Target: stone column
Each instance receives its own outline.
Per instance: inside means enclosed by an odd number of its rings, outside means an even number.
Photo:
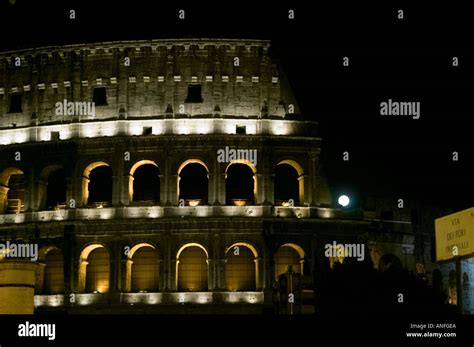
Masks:
[[[263,262],[264,266],[263,270],[263,277],[264,279],[262,287],[264,294],[264,305],[268,307],[268,308],[273,307],[273,299],[274,292],[273,287],[275,280],[274,272],[275,274],[274,265],[274,250],[276,246],[276,243],[274,239],[274,233],[273,228],[271,224],[264,226],[264,240],[265,244],[264,253],[264,258]]]
[[[263,257],[259,257],[254,260],[256,265],[256,290],[259,291],[265,289],[265,276],[264,278],[265,272],[265,265]]]
[[[28,138],[30,142],[34,142],[38,141],[38,134],[37,127],[38,123],[37,119],[33,119],[32,121],[31,119],[29,131]]]
[[[217,233],[215,233],[212,242],[209,246],[209,250],[210,252],[208,262],[209,269],[209,273],[208,282],[209,282],[208,289],[213,291],[219,288],[219,270],[220,248],[220,235]]]
[[[215,203],[216,201],[217,195],[216,182],[216,178],[215,174],[208,173],[208,205],[211,205]]]
[[[156,291],[161,291],[164,286],[163,265],[163,260],[158,258],[156,261],[157,266],[158,270],[158,276],[159,274],[158,281],[158,290]]]
[[[123,291],[127,293],[131,291],[131,277],[133,262],[131,259],[127,258],[128,259],[122,259],[122,268],[125,274],[124,284]]]
[[[225,205],[226,203],[226,173],[222,173],[218,170],[220,165],[216,165],[215,174],[215,185],[216,189],[214,205]]]
[[[275,270],[274,253],[269,251],[268,256],[268,257],[264,263],[266,265],[264,269],[265,269],[264,273],[265,277],[264,285],[263,289],[267,289],[271,290],[275,281]]]
[[[179,265],[179,261],[174,258],[171,258],[169,264],[169,290],[172,291],[176,291],[178,290],[177,281],[177,270]]]
[[[43,262],[37,262],[38,265],[36,269],[35,278],[35,295],[37,294],[39,295],[43,293],[44,281],[44,271],[46,264]]]
[[[129,206],[133,199],[132,191],[133,187],[133,180],[134,180],[133,176],[129,175],[130,174],[126,174],[122,176],[121,182],[120,199],[119,201],[120,205],[125,206]]]
[[[310,205],[311,206],[315,206],[316,204],[316,180],[317,170],[316,166],[317,164],[317,160],[319,153],[318,151],[310,151],[309,156],[310,154],[309,165],[309,188],[307,201]]]
[[[160,206],[164,206],[166,203],[166,189],[167,187],[166,176],[161,174],[159,175],[160,185],[160,199],[159,204]]]
[[[274,189],[274,185],[275,175],[272,173],[268,172],[265,179],[266,183],[266,195],[265,204],[269,205],[273,205],[275,204]]]
[[[165,76],[165,81],[164,102],[165,110],[169,104],[172,106],[175,112],[174,97],[174,90],[175,86],[174,77],[174,53],[172,49],[168,49],[166,55],[167,53],[167,58]]]
[[[128,173],[124,173],[124,156],[122,148],[119,146],[117,146],[116,151],[116,162],[113,170],[114,179],[116,175],[116,179],[112,182],[114,183],[113,190],[113,196],[112,200],[114,206],[121,206],[128,205],[128,189],[129,191]]]
[[[265,236],[264,240],[265,246],[264,250],[263,269],[263,273],[262,275],[264,279],[262,287],[266,290],[272,290],[275,279],[275,273],[274,254],[276,247],[276,242],[274,238],[274,233],[273,226],[271,222],[265,226],[264,235]]]
[[[209,291],[213,291],[215,288],[215,263],[214,259],[207,258],[208,276],[208,283],[207,290]]]
[[[68,209],[72,206],[70,205],[71,199],[74,199],[74,202],[75,200],[77,205],[77,197],[75,196],[73,184],[73,179],[69,177],[66,177],[66,209]]]
[[[78,101],[82,100],[82,92],[81,94],[82,88],[82,83],[81,79],[82,71],[82,65],[80,61],[75,61],[73,67],[73,75],[71,83],[72,92],[72,96],[73,100],[67,100],[70,101]],[[77,51],[73,53],[75,53],[79,55],[79,51]]]
[[[262,195],[261,200],[262,204],[266,205],[270,205],[274,204],[273,179],[273,171],[271,165],[271,161],[272,153],[268,149],[259,152],[262,153],[260,160],[261,164],[258,170],[262,175],[262,185],[258,188]]]
[[[165,200],[167,206],[176,206],[178,202],[178,197],[176,196],[177,188],[176,186],[177,174],[172,175],[172,158],[169,154],[166,158],[165,168],[164,189]]]
[[[163,260],[162,264],[163,268],[163,273],[161,274],[160,272],[160,277],[162,277],[163,282],[162,291],[167,292],[171,290],[171,280],[170,273],[171,275],[170,254],[170,246],[171,248],[170,240],[170,236],[169,234],[165,234],[163,240],[163,256],[162,254]]]
[[[115,70],[116,75],[117,79],[117,108],[119,110],[122,108],[128,112],[128,74],[127,67],[123,64],[116,64],[117,68]],[[118,61],[124,56],[123,49],[118,49],[120,50],[115,51]]]
[[[264,175],[258,173],[254,175],[255,184],[257,185],[257,190],[255,196],[255,205],[259,205],[264,203],[265,195],[264,188],[265,190],[264,184],[265,180],[264,179]]]
[[[227,261],[228,260],[224,258],[223,260],[222,258],[218,260],[218,265],[217,263],[218,269],[217,271],[218,275],[218,289],[226,291],[224,290],[228,289],[226,288],[225,277],[225,265]]]
[[[25,189],[24,204],[24,211],[27,212],[31,212],[35,205],[35,196],[36,198],[35,189],[35,171],[33,167],[30,167],[30,170],[26,177],[27,181]]]
[[[34,309],[35,274],[39,265],[38,263],[27,260],[2,260],[0,263],[0,314],[34,314]]]
[[[7,186],[1,185],[0,186],[0,213],[4,214],[6,209],[7,203],[7,197],[9,188]]]
[[[38,81],[39,77],[40,78],[39,74],[32,74],[31,79],[31,87],[33,91],[31,94],[32,94],[32,106],[31,113],[37,114],[36,115],[36,119],[32,119],[32,121],[31,125],[37,125],[38,109],[39,104],[38,99],[39,93],[37,89]],[[32,141],[31,132],[30,133],[30,141]],[[34,132],[35,134],[35,138],[36,136],[36,128]],[[30,58],[33,59],[33,57]]]
[[[122,181],[123,177],[121,173],[116,174],[115,171],[112,177],[112,205],[115,206],[119,206],[120,198],[120,194],[122,190]]]
[[[36,192],[37,192],[36,196],[36,200],[35,198],[33,204],[32,202],[31,209],[36,211],[39,210],[43,210],[47,208],[46,204],[47,202],[47,184],[44,180],[39,180],[35,182],[35,186],[37,187]]]
[[[65,305],[68,305],[70,302],[68,296],[76,290],[75,283],[75,274],[77,274],[77,266],[76,268],[74,249],[75,249],[74,234],[75,230],[73,225],[66,225],[64,228],[64,240],[62,249],[63,255],[64,286],[65,300]]]
[[[79,264],[78,268],[79,268],[78,280],[78,284],[77,289],[79,293],[84,293],[86,288],[86,282],[87,266],[89,263],[84,259],[79,259]]]
[[[208,179],[209,177],[208,183],[209,189],[208,204],[211,205],[220,205],[221,201],[219,201],[219,169],[220,169],[218,161],[217,163],[217,158],[215,155],[212,162],[212,164],[210,167],[210,171],[208,174]]]
[[[178,183],[178,174],[174,174],[169,176],[169,183],[168,188],[169,186],[168,195],[169,199],[168,200],[172,206],[177,206],[179,201],[178,200],[179,198],[177,193]]]
[[[310,195],[310,183],[309,176],[305,174],[302,175],[298,177],[299,193],[300,206],[305,206],[305,202],[309,204],[311,202],[307,199]]]
[[[122,248],[119,242],[115,242],[112,246],[110,250],[110,289],[109,291],[113,293],[121,293],[121,274],[122,252]]]
[[[75,192],[76,198],[81,198],[76,200],[76,207],[83,207],[83,208],[87,207],[88,199],[89,196],[88,191],[89,178],[83,177],[82,174],[81,175],[75,178]]]
[[[304,258],[299,260],[300,268],[300,272],[302,276],[305,275],[304,272],[304,262],[305,262]]]

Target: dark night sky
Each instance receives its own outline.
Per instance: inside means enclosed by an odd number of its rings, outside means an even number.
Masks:
[[[339,2],[329,5],[318,2],[289,2],[276,5],[258,5],[254,2],[223,2],[218,6],[200,2],[175,2],[171,5],[162,5],[162,1],[109,2],[33,1],[17,0],[13,6],[8,0],[1,0],[0,15],[3,31],[0,42],[1,51],[36,46],[117,40],[180,37],[272,38],[273,52],[281,60],[304,114],[320,123],[320,134],[323,138],[323,161],[329,181],[335,193],[347,191],[356,195],[373,194],[412,198],[419,202],[437,205],[456,210],[474,206],[474,192],[473,173],[474,151],[471,120],[474,109],[472,102],[474,67],[474,55],[471,46],[474,22],[469,18],[470,11],[460,5],[447,7],[431,3],[415,5],[402,2],[391,2],[372,6]],[[387,119],[379,115],[379,103],[390,98],[398,101],[421,101],[421,120],[403,118]],[[177,19],[177,11],[185,8],[187,18],[184,22]],[[351,57],[351,67],[342,68],[342,56]],[[451,56],[459,56],[461,67],[451,67]],[[404,8],[405,20],[396,20],[396,10]],[[460,162],[452,162],[451,154],[455,150],[460,152]],[[288,8],[294,9],[296,17],[292,22],[287,19]],[[342,162],[342,151],[350,151],[350,162]],[[70,8],[76,9],[76,19],[71,21],[67,15]]]

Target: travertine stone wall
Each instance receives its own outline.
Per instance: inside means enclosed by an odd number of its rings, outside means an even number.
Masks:
[[[55,103],[65,99],[72,102],[92,101],[94,87],[105,87],[107,92],[107,106],[97,106],[95,119],[107,119],[121,116],[131,118],[169,116],[193,117],[198,116],[221,117],[265,117],[269,116],[284,117],[288,114],[299,115],[299,109],[281,69],[270,59],[269,42],[260,40],[214,40],[196,39],[192,40],[159,40],[104,43],[55,47],[0,53],[0,127],[21,127],[30,125],[72,121],[69,116],[55,116]],[[201,84],[203,103],[186,103],[189,84]],[[22,113],[9,113],[11,94],[22,95]],[[184,112],[180,112],[180,105],[184,105]],[[82,121],[89,117],[82,117]]]

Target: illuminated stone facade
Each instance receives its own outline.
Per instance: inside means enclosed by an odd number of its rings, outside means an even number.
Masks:
[[[294,271],[302,274],[305,288],[313,288],[324,259],[324,244],[334,242],[364,242],[371,246],[370,254],[375,261],[388,252],[409,258],[408,266],[413,267],[424,255],[415,259],[414,246],[415,240],[410,223],[386,223],[361,211],[342,211],[334,208],[319,160],[321,140],[316,134],[317,123],[304,120],[283,73],[271,59],[269,42],[257,40],[210,40],[198,39],[119,42],[55,47],[4,53],[0,54],[0,241],[13,240],[36,242],[40,247],[40,261],[45,264],[37,274],[35,304],[38,309],[66,309],[72,312],[100,307],[105,311],[121,312],[179,307],[183,304],[211,304],[224,311],[244,306],[246,312],[258,312],[274,304],[274,288],[277,277],[291,265]],[[237,150],[256,150],[258,161],[229,157],[227,162],[218,161],[217,152],[226,148]],[[94,103],[94,114],[79,114],[76,103]],[[391,236],[387,238],[379,236],[381,227]]]

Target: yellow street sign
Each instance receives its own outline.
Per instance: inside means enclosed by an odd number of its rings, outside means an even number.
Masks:
[[[461,256],[474,253],[474,208],[469,208],[469,209],[452,214],[435,220],[436,244],[436,253],[437,261],[440,261],[452,259],[457,256]]]

